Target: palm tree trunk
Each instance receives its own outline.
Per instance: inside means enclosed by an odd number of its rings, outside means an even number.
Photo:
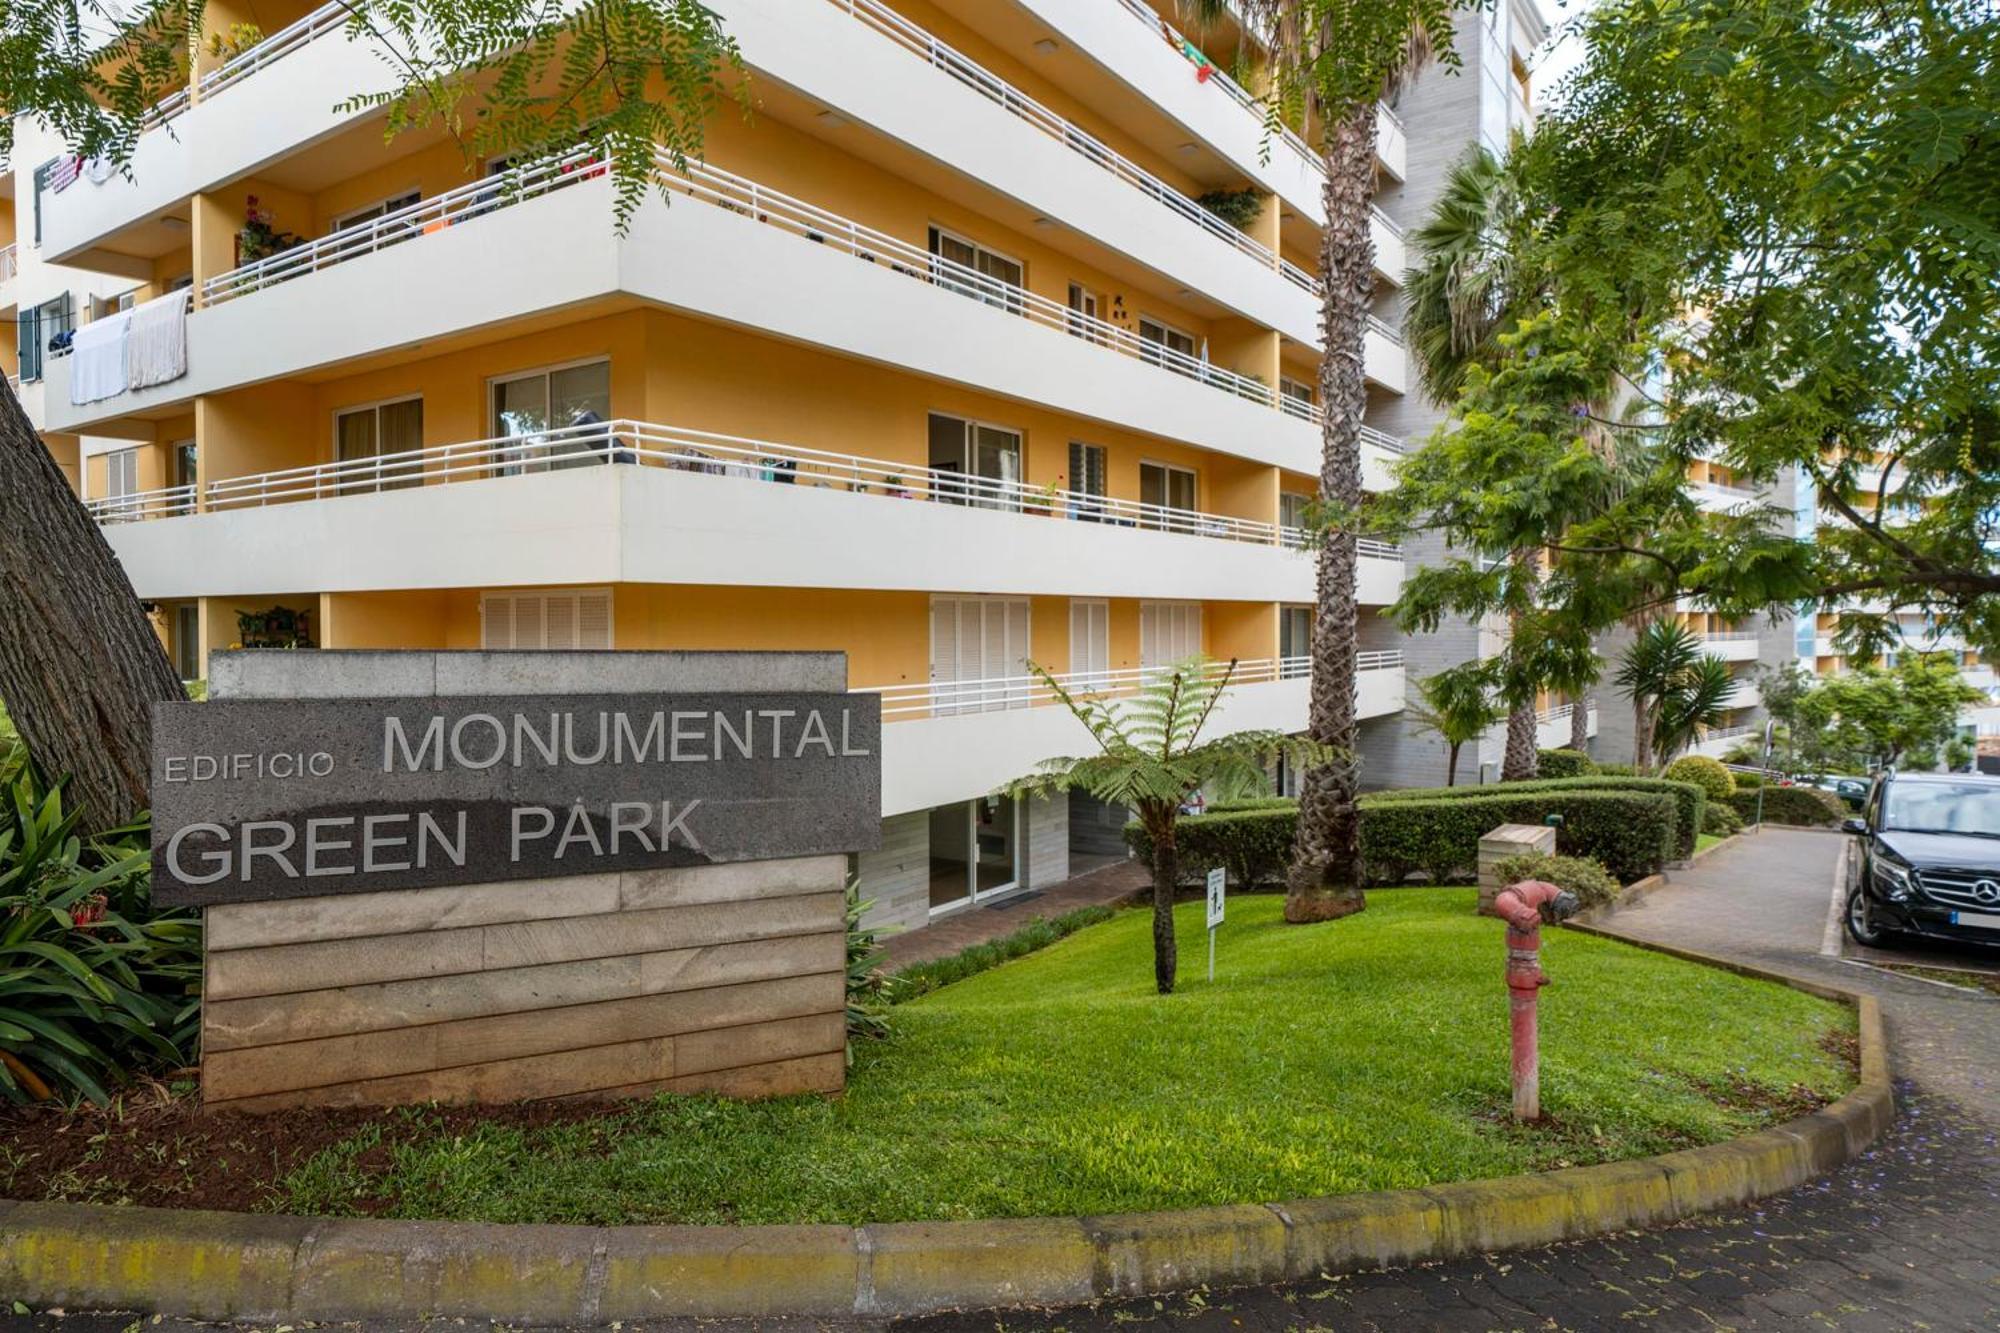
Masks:
[[[1634,767],[1641,776],[1649,772],[1651,756],[1652,711],[1650,702],[1634,696]]]
[[[1537,715],[1533,703],[1513,709],[1508,715],[1501,776],[1501,781],[1520,781],[1534,779],[1538,773],[1538,726]]]
[[[1587,753],[1589,736],[1588,727],[1588,700],[1580,694],[1572,697],[1568,747],[1579,753]]]
[[[0,390],[0,696],[29,753],[51,779],[70,778],[68,803],[81,810],[83,832],[119,827],[149,807],[153,702],[186,699],[183,687],[121,566],[10,390]]]
[[[1453,742],[1448,745],[1447,788],[1455,786],[1455,775],[1461,747],[1461,743]]]
[[[1332,920],[1362,910],[1357,795],[1358,738],[1356,662],[1358,642],[1357,541],[1352,522],[1344,519],[1319,545],[1316,576],[1316,611],[1311,639],[1310,737],[1335,751],[1334,760],[1304,773],[1285,913],[1288,922]],[[1327,123],[1325,211],[1320,270],[1324,285],[1320,394],[1323,410],[1320,498],[1333,513],[1352,514],[1362,502],[1360,427],[1367,400],[1363,373],[1364,333],[1374,284],[1370,208],[1374,188],[1376,110],[1371,100],[1353,105]]]
[[[1173,993],[1177,972],[1177,947],[1174,930],[1173,907],[1179,876],[1179,861],[1174,824],[1176,811],[1170,808],[1155,819],[1152,841],[1153,934],[1157,993],[1164,995]]]

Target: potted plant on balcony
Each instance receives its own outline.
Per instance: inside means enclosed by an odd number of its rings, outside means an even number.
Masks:
[[[883,485],[884,493],[894,498],[909,499],[913,498],[912,494],[904,485],[904,478],[899,474],[890,474],[885,479]]]
[[[303,238],[276,228],[273,213],[261,207],[257,196],[246,197],[245,221],[237,236],[238,264],[250,264],[303,244]]]
[[[1242,229],[1247,227],[1261,216],[1264,206],[1260,192],[1252,187],[1234,190],[1225,189],[1206,192],[1194,198],[1197,204],[1216,217],[1232,226]]]
[[[265,40],[265,34],[256,23],[235,23],[230,25],[226,33],[212,33],[205,44],[209,54],[225,63],[245,53]]]
[[[238,615],[239,642],[233,646],[251,649],[294,649],[315,647],[309,628],[310,611],[275,605],[262,612],[243,612]]]
[[[1052,482],[1036,488],[1037,501],[1041,512],[1050,517],[1062,517],[1060,477],[1057,482]]]

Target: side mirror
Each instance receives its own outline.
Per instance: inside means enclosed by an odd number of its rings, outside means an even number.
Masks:
[[[1866,836],[1869,831],[1868,825],[1864,819],[1851,817],[1843,820],[1840,826],[1842,833]]]

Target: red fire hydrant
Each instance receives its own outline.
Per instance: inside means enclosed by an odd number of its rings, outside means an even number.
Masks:
[[[1510,996],[1512,1051],[1513,1111],[1516,1120],[1531,1121],[1540,1119],[1537,1004],[1539,988],[1549,983],[1539,964],[1540,931],[1545,909],[1551,919],[1561,921],[1579,910],[1576,896],[1544,881],[1527,880],[1506,887],[1494,899],[1495,912],[1507,923],[1506,941],[1508,952],[1506,981]]]

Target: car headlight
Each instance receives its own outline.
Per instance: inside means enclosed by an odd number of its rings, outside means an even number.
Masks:
[[[1907,899],[1915,888],[1913,871],[1908,865],[1879,856],[1873,862],[1877,882],[1892,901],[1901,901]]]

